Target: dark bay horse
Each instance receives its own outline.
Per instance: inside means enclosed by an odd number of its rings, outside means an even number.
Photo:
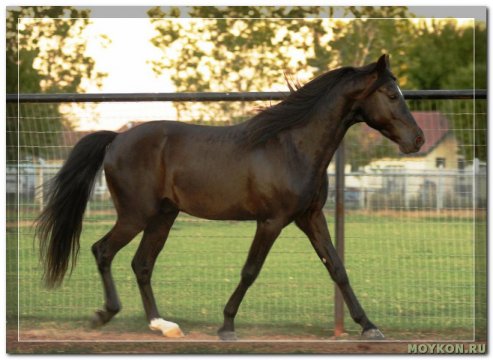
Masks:
[[[53,180],[47,205],[38,220],[36,230],[45,267],[44,279],[49,286],[59,285],[68,269],[74,266],[78,251],[83,215],[97,173],[102,165],[117,214],[115,226],[91,247],[103,282],[105,301],[103,309],[97,311],[92,321],[95,326],[103,325],[120,311],[120,304],[111,272],[111,264],[115,254],[143,230],[143,237],[132,262],[147,318],[152,330],[161,330],[165,336],[181,336],[181,331],[177,324],[164,320],[159,314],[151,286],[151,277],[156,259],[163,247],[175,219],[180,211],[205,219],[228,220],[256,220],[257,228],[239,283],[224,308],[224,322],[218,333],[221,339],[235,339],[234,319],[243,298],[259,273],[270,249],[283,228],[293,222],[305,233],[331,277],[339,286],[352,317],[362,328],[362,336],[369,338],[384,338],[382,334],[366,315],[351,287],[344,267],[333,246],[322,210],[327,197],[328,185],[326,169],[334,153],[349,127],[358,122],[364,122],[398,144],[403,153],[417,152],[424,143],[423,133],[413,118],[389,68],[388,56],[384,55],[376,62],[363,67],[343,67],[323,74],[295,90],[281,102],[262,111],[248,121],[234,126],[212,127],[165,121],[148,122],[122,133],[102,131],[86,136],[75,145],[68,159]]]

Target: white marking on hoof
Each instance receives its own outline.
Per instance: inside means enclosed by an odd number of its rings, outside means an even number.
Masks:
[[[325,265],[327,261],[324,257],[323,258],[322,256],[322,261]]]
[[[179,337],[183,337],[184,335],[177,323],[167,321],[161,318],[154,318],[156,319],[152,319],[149,325],[149,329],[156,331],[161,331],[164,337],[171,337],[175,338]]]

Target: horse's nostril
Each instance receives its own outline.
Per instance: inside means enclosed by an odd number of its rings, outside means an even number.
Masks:
[[[422,136],[417,136],[415,140],[416,147],[417,146],[421,146],[422,144],[423,146],[424,140]]]

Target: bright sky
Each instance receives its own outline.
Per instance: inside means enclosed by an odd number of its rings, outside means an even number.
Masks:
[[[87,26],[86,33],[89,39],[88,44],[87,54],[95,59],[96,70],[109,74],[104,80],[102,88],[98,88],[94,85],[85,87],[87,93],[131,93],[154,92],[174,92],[174,86],[167,76],[156,76],[148,62],[151,58],[159,58],[161,52],[151,44],[150,40],[154,35],[154,30],[148,18],[94,18],[91,25]],[[97,123],[88,119],[79,123],[79,128],[84,130],[93,129],[117,129],[129,121],[142,119],[175,119],[176,115],[172,103],[137,103],[133,104],[103,103],[97,106],[101,121]],[[107,35],[111,40],[107,46],[101,45],[107,41],[98,41],[101,34]]]
[[[88,26],[87,31],[88,39],[92,38],[96,41],[89,40],[87,53],[96,59],[96,66],[99,71],[107,72],[109,76],[104,80],[104,92],[145,92],[173,90],[172,84],[165,79],[158,79],[147,62],[151,58],[157,58],[160,54],[159,50],[150,43],[150,39],[154,36],[154,31],[148,19],[135,18],[131,19],[104,19],[96,18],[91,20],[92,24]],[[105,34],[112,40],[106,48],[102,47],[100,42],[96,40],[99,34]],[[89,88],[88,92],[97,91],[97,88]]]

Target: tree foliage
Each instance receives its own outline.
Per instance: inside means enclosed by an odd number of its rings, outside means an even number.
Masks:
[[[7,8],[6,31],[6,60],[7,80],[6,87],[7,93],[56,93],[83,92],[83,81],[100,82],[105,75],[95,71],[95,60],[85,54],[86,42],[81,34],[89,23],[89,11],[66,7],[35,6],[33,7]],[[12,161],[17,159],[18,151],[21,159],[27,156],[43,156],[42,148],[33,143],[37,137],[33,137],[32,133],[43,134],[43,139],[47,145],[58,145],[60,131],[71,127],[72,123],[63,117],[57,105],[37,108],[36,117],[23,115],[24,108],[12,105],[8,108],[7,135],[7,160]],[[17,119],[18,114],[22,117],[18,125]]]
[[[322,21],[318,18],[304,19],[308,17],[317,17],[326,10],[316,7],[192,7],[188,15],[193,18],[185,22],[171,19],[165,17],[182,15],[177,8],[166,11],[155,7],[148,12],[158,34],[151,42],[163,52],[163,57],[153,62],[154,72],[171,71],[171,78],[178,91],[186,92],[201,91],[261,91],[283,86],[283,73],[288,70],[295,72],[317,64],[308,64],[305,55],[315,51],[311,45],[324,32],[321,25]],[[237,104],[225,103],[221,104],[196,104],[192,111],[199,109],[203,117],[210,120],[221,118],[237,119],[245,116],[245,109]],[[177,105],[182,118],[188,117],[184,106]],[[189,103],[185,108],[191,108]]]
[[[395,59],[392,63],[393,71],[401,67],[401,63],[405,61],[403,58],[404,51],[403,46],[409,38],[410,33],[412,33],[412,24],[410,19],[412,16],[405,7],[349,7],[348,11],[354,15],[354,18],[340,19],[336,20],[333,26],[333,36],[329,44],[331,51],[336,52],[338,56],[338,63],[341,65],[362,66],[377,59],[383,53],[392,54]]]
[[[70,7],[56,7],[39,6],[31,7],[9,8],[7,14],[7,30],[6,34],[7,54],[7,93],[50,92],[74,92],[81,91],[81,83],[83,79],[98,81],[102,80],[103,74],[94,71],[95,60],[85,54],[86,46],[86,41],[81,34],[89,23],[89,10],[81,10]]]
[[[414,60],[408,66],[409,88],[418,89],[472,89],[474,75],[472,68],[474,57],[474,46],[485,48],[485,30],[480,27],[475,28],[479,34],[484,40],[474,44],[474,30],[473,26],[459,27],[455,20],[434,20],[430,23],[421,23],[415,27],[415,38],[408,50],[406,55]],[[482,80],[480,85],[485,88],[486,75],[477,80]],[[478,69],[485,74],[483,69]]]

